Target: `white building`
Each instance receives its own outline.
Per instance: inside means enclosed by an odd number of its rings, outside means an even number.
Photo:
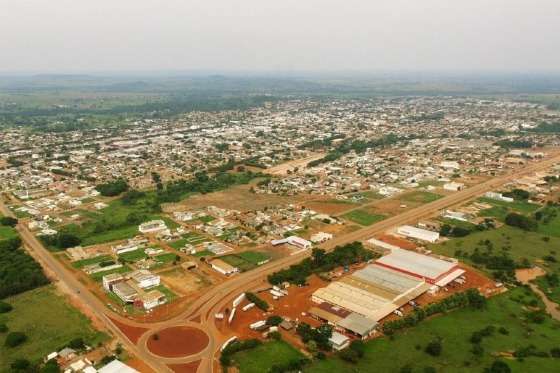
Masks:
[[[485,192],[485,197],[492,199],[493,199],[506,202],[513,202],[514,200],[513,198],[504,196],[503,195],[502,193],[494,192],[487,192],[486,194]]]
[[[465,185],[463,183],[451,182],[443,185],[443,189],[449,191],[459,191],[463,189],[464,189]]]
[[[239,272],[239,269],[227,263],[220,259],[214,259],[210,264],[213,269],[220,273],[227,276],[235,273]]]
[[[149,270],[136,270],[130,274],[130,278],[135,281],[140,288],[148,288],[160,285],[160,276],[152,274]]]
[[[153,220],[140,224],[139,227],[139,231],[142,233],[156,233],[167,230],[167,228],[166,223],[162,220]]]
[[[329,339],[329,343],[332,347],[334,350],[339,351],[349,346],[350,342],[350,339],[344,335],[338,332],[334,331],[333,330],[332,335]]]
[[[299,237],[295,236],[291,236],[286,238],[286,242],[291,245],[303,249],[308,249],[312,247],[312,243],[309,241]]]
[[[439,233],[407,225],[397,227],[397,233],[406,237],[416,239],[433,243],[439,239]]]

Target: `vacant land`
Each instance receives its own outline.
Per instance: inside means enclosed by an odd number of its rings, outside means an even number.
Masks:
[[[0,334],[0,371],[7,371],[10,363],[19,358],[23,358],[36,362],[52,352],[61,349],[73,339],[82,337],[88,345],[94,346],[107,339],[106,335],[93,329],[89,320],[78,311],[70,306],[63,297],[57,295],[53,286],[46,286],[17,295],[6,299],[14,308],[10,313],[0,314],[0,324],[6,324],[10,331],[19,331],[25,333],[29,339],[23,344],[14,348],[8,348],[3,345],[6,334]]]
[[[530,203],[525,201],[521,201],[505,202],[483,197],[478,199],[479,202],[485,203],[491,205],[492,207],[481,211],[480,215],[483,216],[494,217],[499,220],[504,221],[506,216],[511,212],[515,212],[527,215],[533,213],[541,207],[540,205]]]
[[[285,364],[293,360],[305,357],[296,349],[287,343],[282,341],[271,341],[250,350],[237,353],[233,356],[234,364],[239,367],[239,373],[260,373],[269,371],[272,366],[278,364]]]
[[[237,267],[242,272],[250,270],[258,266],[258,263],[268,260],[269,256],[266,253],[251,251],[241,253],[237,254],[233,254],[227,255],[220,257],[220,259],[233,266]]]
[[[438,244],[430,245],[427,247],[437,253],[452,256],[457,256],[458,250],[464,253],[472,254],[477,247],[486,246],[486,240],[490,242],[494,254],[506,253],[513,259],[519,262],[525,258],[530,262],[549,269],[556,269],[560,268],[558,263],[544,260],[544,256],[555,255],[554,250],[560,246],[560,238],[556,237],[548,237],[536,232],[528,232],[520,229],[507,226],[502,227],[485,231],[476,232],[462,238],[457,238]]]
[[[398,198],[402,201],[409,202],[421,203],[422,204],[432,202],[440,198],[442,198],[442,196],[437,194],[425,191],[415,191],[408,193],[404,194]]]
[[[93,211],[81,210],[79,213],[86,219],[82,223],[76,224],[72,223],[65,226],[60,230],[74,234],[82,240],[82,245],[84,246],[97,244],[130,238],[138,234],[138,224],[134,221],[147,221],[157,219],[163,219],[169,228],[176,228],[178,225],[170,219],[157,213],[153,213],[154,203],[154,198],[151,193],[147,193],[146,196],[132,204],[123,203],[120,199],[115,200],[109,203],[109,206],[97,212]]]
[[[373,214],[364,209],[359,209],[357,210],[353,210],[343,215],[342,217],[363,226],[368,226],[380,221],[386,217],[383,215],[377,214]]]
[[[412,372],[421,372],[428,367],[434,368],[436,372],[481,372],[492,364],[496,355],[505,354],[533,345],[539,351],[549,353],[551,349],[559,346],[560,342],[559,323],[548,317],[541,323],[532,323],[527,320],[527,305],[539,303],[538,297],[525,288],[518,288],[490,299],[485,310],[462,309],[422,322],[413,328],[399,332],[392,339],[385,337],[376,339],[366,343],[365,356],[355,364],[349,364],[336,357],[317,362],[304,371],[319,373],[328,372],[371,372],[373,366],[377,372],[398,372],[405,367],[410,367]],[[512,359],[505,360],[513,372],[558,372],[559,358],[529,356],[522,360]],[[489,326],[494,327],[494,331],[490,336],[483,338],[480,344],[482,351],[480,355],[475,355],[470,340],[472,334]],[[441,356],[433,356],[424,352],[427,344],[438,338],[442,345]]]
[[[7,226],[1,226],[0,224],[0,240],[10,239],[13,238],[17,237],[17,232],[14,228]]]

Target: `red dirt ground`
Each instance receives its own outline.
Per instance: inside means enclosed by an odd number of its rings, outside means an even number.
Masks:
[[[236,314],[231,324],[227,324],[227,320],[216,320],[216,324],[219,330],[226,334],[233,333],[241,339],[248,338],[260,338],[262,332],[254,331],[249,328],[249,325],[260,320],[265,320],[272,315],[278,315],[293,321],[297,320],[305,322],[315,327],[321,325],[321,322],[307,315],[307,310],[315,304],[311,300],[311,294],[319,288],[327,285],[327,283],[316,276],[311,276],[308,280],[308,286],[302,287],[292,286],[288,288],[289,295],[281,298],[278,300],[273,300],[271,295],[268,291],[258,293],[259,297],[264,300],[271,306],[269,311],[266,313],[256,307],[245,312],[240,309],[249,302],[245,301],[238,307]],[[227,306],[231,309],[231,305]]]
[[[197,369],[200,364],[200,360],[193,362],[184,364],[180,364],[168,365],[174,372],[179,373],[196,373]]]
[[[133,358],[133,359],[128,360],[127,359],[126,364],[133,368],[142,373],[151,373],[155,371],[152,369],[145,363],[141,360],[137,358]]]
[[[418,246],[417,245],[410,241],[394,236],[386,234],[377,237],[379,240],[401,248],[406,249],[412,250],[416,248]]]
[[[114,319],[111,319],[112,322],[128,337],[131,342],[136,343],[139,339],[148,329],[139,327],[129,326],[122,323]]]
[[[202,330],[190,327],[184,327],[174,327],[165,329],[157,333],[158,337],[157,341],[154,337],[150,337],[147,343],[148,349],[153,353],[160,356],[173,358],[174,357],[180,357],[195,354],[201,351],[207,346],[209,339],[207,335]]]

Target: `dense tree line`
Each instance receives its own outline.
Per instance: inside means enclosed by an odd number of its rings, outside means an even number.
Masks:
[[[535,128],[529,129],[530,132],[545,133],[560,133],[560,122],[540,122]],[[560,104],[557,103],[557,105],[560,105]]]
[[[269,307],[268,303],[259,297],[255,294],[251,292],[246,292],[245,295],[249,301],[249,302],[253,303],[260,309],[264,311],[268,311]]]
[[[531,194],[527,191],[522,189],[516,188],[511,191],[502,193],[504,196],[512,198],[516,200],[525,201],[529,199],[530,195]]]
[[[307,343],[313,342],[320,350],[327,351],[331,350],[331,346],[328,339],[331,339],[333,327],[327,324],[324,324],[316,328],[311,327],[310,325],[302,321],[296,328],[296,332],[300,337],[304,343],[309,344]]]
[[[495,144],[503,148],[509,149],[512,148],[531,148],[533,145],[533,143],[527,140],[508,140],[504,139],[504,140],[497,141]]]
[[[128,190],[129,187],[127,181],[121,178],[107,183],[101,184],[96,186],[96,190],[103,196],[111,197],[112,196],[116,196]]]
[[[81,238],[72,233],[66,232],[59,232],[54,235],[41,236],[40,238],[43,243],[48,247],[62,250],[80,245],[81,241]]]
[[[48,280],[45,276],[39,264],[21,248],[21,241],[18,236],[12,239],[0,241],[0,299],[13,295],[47,284]]]
[[[343,246],[337,246],[332,252],[328,253],[321,249],[313,249],[311,257],[305,259],[299,263],[291,266],[287,269],[276,272],[268,276],[268,281],[272,284],[277,285],[286,282],[302,285],[306,283],[307,277],[314,273],[327,272],[339,266],[344,266],[369,260],[373,258],[373,253],[363,247],[362,242],[354,242]]]

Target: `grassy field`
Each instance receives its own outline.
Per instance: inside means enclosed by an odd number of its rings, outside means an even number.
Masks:
[[[538,286],[546,295],[550,300],[560,305],[560,285],[553,286],[546,280],[545,276],[541,276],[534,280],[534,281]]]
[[[66,302],[64,298],[56,294],[53,286],[46,286],[5,299],[15,308],[10,313],[0,314],[0,323],[5,323],[11,331],[20,331],[25,333],[29,339],[23,344],[15,348],[8,348],[4,346],[5,334],[0,334],[0,372],[8,372],[9,364],[17,358],[23,358],[33,361],[38,361],[48,354],[62,348],[74,338],[82,337],[87,344],[95,346],[109,337],[93,329],[89,320]]]
[[[144,259],[148,257],[148,255],[146,254],[144,249],[137,249],[132,251],[120,254],[118,258],[123,259],[127,262],[135,262]]]
[[[267,342],[262,345],[250,350],[240,352],[234,355],[233,359],[240,373],[259,373],[268,372],[271,366],[277,364],[284,364],[290,361],[304,357],[299,351],[284,341],[270,341],[272,342]]]
[[[164,220],[169,228],[174,228],[179,227],[177,223],[165,216],[158,214],[152,213],[151,203],[153,198],[152,194],[147,193],[145,197],[141,199],[136,203],[131,205],[123,204],[120,198],[109,203],[108,207],[98,211],[80,210],[79,214],[85,217],[86,221],[81,224],[67,224],[62,230],[76,235],[82,239],[82,245],[85,246],[126,239],[130,238],[138,234],[138,224],[130,224],[127,219],[131,214],[141,216],[143,221],[158,219]],[[99,229],[100,226],[105,226],[105,229]]]
[[[527,215],[533,213],[541,207],[540,205],[534,204],[524,201],[518,201],[508,202],[496,200],[488,198],[483,197],[478,199],[479,202],[485,203],[490,205],[493,207],[481,211],[480,214],[482,216],[494,217],[502,221],[505,219],[506,215],[511,212],[515,212]]]
[[[221,256],[220,259],[229,264],[235,267],[236,267],[242,272],[248,271],[256,267],[256,264],[246,260],[239,256],[235,254],[231,254],[229,255]]]
[[[401,196],[400,199],[401,201],[419,203],[423,203],[421,204],[432,202],[438,199],[442,198],[442,196],[437,194],[425,191],[412,191],[414,192],[407,193]]]
[[[101,281],[103,277],[104,276],[113,273],[119,273],[121,274],[126,273],[131,271],[130,267],[126,265],[122,266],[122,267],[106,271],[103,271],[95,273],[90,276],[94,281]]]
[[[471,254],[477,246],[481,247],[482,242],[489,240],[492,244],[494,253],[497,254],[503,251],[507,252],[514,260],[519,261],[526,257],[532,263],[537,264],[542,267],[556,270],[560,268],[559,263],[546,262],[542,258],[548,255],[557,248],[560,247],[560,238],[556,237],[547,237],[537,232],[528,232],[515,228],[507,226],[503,226],[497,229],[476,232],[462,238],[456,238],[443,243],[428,245],[429,249],[437,253],[449,256],[456,256],[457,250]]]
[[[494,354],[514,351],[532,344],[540,351],[549,352],[551,348],[560,346],[560,324],[547,316],[542,324],[531,323],[526,320],[524,305],[537,298],[533,293],[523,288],[518,288],[488,300],[488,307],[484,310],[462,309],[424,321],[413,328],[396,333],[393,339],[385,337],[376,339],[366,343],[366,351],[364,357],[356,364],[349,364],[336,357],[316,362],[303,371],[313,373],[354,372],[366,373],[373,372],[398,372],[406,366],[419,373],[428,367],[434,367],[436,372],[483,372],[495,359]],[[558,372],[560,359],[547,357],[526,357],[523,361],[510,359],[505,360],[514,373],[537,372],[547,373]],[[488,326],[493,326],[497,329],[492,335],[483,339],[481,343],[483,351],[479,357],[472,353],[473,345],[469,340],[473,332],[480,330]],[[424,352],[426,345],[435,338],[440,338],[443,348],[440,356],[434,357]],[[259,355],[251,355],[256,362],[260,361]],[[503,334],[498,331],[502,326],[508,334]],[[263,351],[258,352],[264,355]]]
[[[183,234],[181,238],[175,241],[169,243],[169,246],[177,250],[181,249],[183,247],[188,244],[195,246],[203,242],[205,242],[209,241],[207,238],[197,233],[193,232],[188,232],[190,233]]]
[[[106,255],[102,255],[95,257],[72,262],[72,266],[75,268],[82,268],[86,266],[98,263],[105,261],[113,260],[112,256]]]
[[[271,258],[270,257],[270,256],[262,252],[252,251],[248,251],[237,254],[237,256],[243,259],[256,265],[258,265],[258,263],[263,262]]]
[[[208,250],[203,250],[195,253],[193,256],[198,257],[212,256],[216,255],[212,252]]]
[[[380,214],[372,214],[367,211],[362,209],[357,209],[359,210],[354,210],[347,213],[342,216],[342,217],[355,223],[359,224],[363,226],[368,226],[385,219],[385,216]]]
[[[0,224],[0,240],[10,239],[13,238],[17,237],[17,232],[14,228],[7,226],[1,226]]]

